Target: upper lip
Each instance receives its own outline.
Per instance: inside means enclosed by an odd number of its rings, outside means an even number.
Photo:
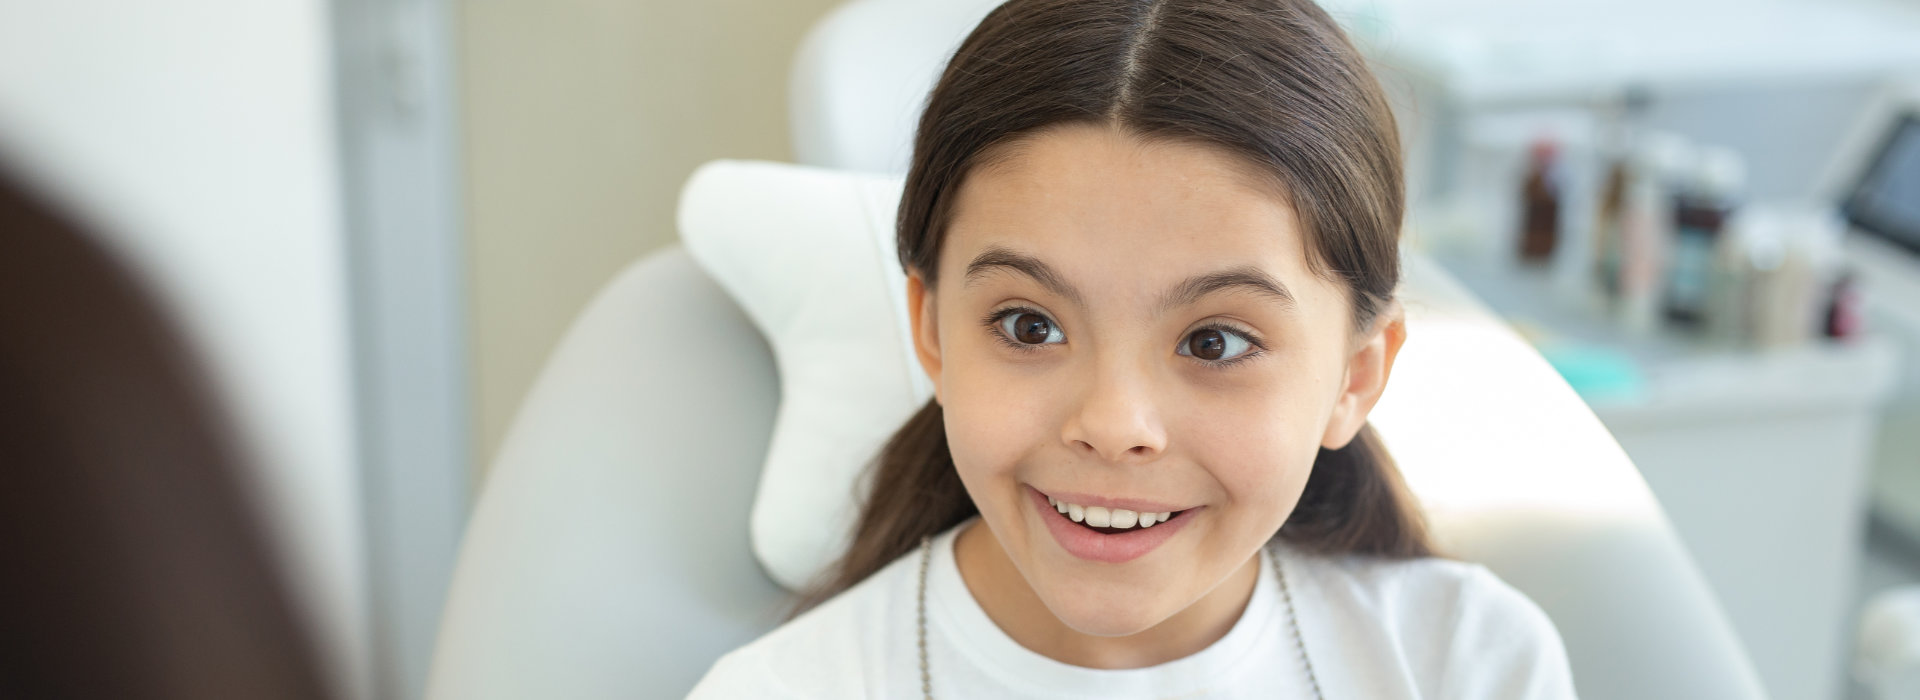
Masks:
[[[1035,490],[1056,500],[1086,507],[1101,507],[1153,513],[1182,511],[1195,507],[1144,499],[1106,497],[1090,494],[1060,491],[1043,491],[1036,487]]]

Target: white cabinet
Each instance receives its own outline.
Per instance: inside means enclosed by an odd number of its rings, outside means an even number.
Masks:
[[[1589,404],[1635,462],[1719,597],[1770,693],[1775,698],[1830,698],[1842,693],[1854,588],[1869,495],[1869,478],[1881,415],[1900,366],[1897,344],[1872,335],[1850,343],[1821,342],[1794,349],[1766,352],[1723,350],[1670,334],[1628,342],[1594,311],[1558,298],[1547,273],[1479,259],[1442,257],[1440,261],[1508,320],[1541,342],[1543,353],[1554,358],[1553,344],[1607,348],[1636,367],[1642,380],[1637,391],[1592,397]]]

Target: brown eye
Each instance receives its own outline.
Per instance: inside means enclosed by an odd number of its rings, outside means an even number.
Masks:
[[[1226,363],[1243,356],[1254,349],[1254,345],[1244,332],[1223,328],[1207,327],[1194,332],[1187,336],[1177,350],[1178,354],[1191,356],[1203,361]]]
[[[1040,345],[1064,341],[1064,335],[1050,319],[1038,313],[1020,311],[1007,313],[998,323],[1000,331],[1014,342],[1026,345]]]
[[[1021,342],[1029,344],[1041,344],[1045,342],[1052,329],[1050,322],[1043,317],[1037,315],[1022,313],[1014,317],[1014,337]]]
[[[1208,329],[1196,333],[1190,336],[1188,346],[1193,356],[1207,360],[1219,360],[1225,350],[1225,339],[1219,331]]]

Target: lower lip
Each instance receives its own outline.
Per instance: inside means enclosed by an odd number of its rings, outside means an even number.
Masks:
[[[1047,496],[1029,486],[1030,499],[1055,540],[1069,553],[1081,559],[1106,563],[1123,563],[1142,556],[1154,550],[1184,527],[1202,507],[1191,508],[1165,523],[1114,534],[1103,534],[1072,521],[1047,502]]]

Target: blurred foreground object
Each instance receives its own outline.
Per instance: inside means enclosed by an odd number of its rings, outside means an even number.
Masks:
[[[1883,592],[1870,600],[1862,617],[1854,670],[1855,677],[1881,700],[1920,697],[1920,587],[1906,587]]]
[[[239,464],[207,385],[177,332],[134,278],[93,239],[0,168],[0,464],[8,481],[0,501],[0,698],[268,698],[300,700],[330,697],[262,532],[245,500]]]

